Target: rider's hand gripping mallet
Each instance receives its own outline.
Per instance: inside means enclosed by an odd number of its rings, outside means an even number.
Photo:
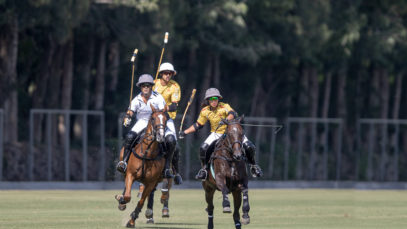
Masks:
[[[196,89],[194,89],[193,88],[192,93],[188,102],[187,106],[185,110],[181,121],[179,133],[180,132],[182,131],[182,128],[185,116],[188,110],[188,109],[192,102],[194,98],[196,91]]]
[[[129,101],[129,106],[131,106],[132,97],[133,89],[134,76],[135,66],[135,61],[138,51],[138,49],[135,49],[131,58],[132,66],[132,72],[131,89]],[[126,117],[125,117],[123,121],[123,125],[126,127],[128,127],[130,125],[131,121],[132,120]]]
[[[157,70],[156,74],[155,79],[157,79],[159,72],[159,70],[163,56],[165,48],[166,43],[167,45],[169,33],[167,31],[165,34],[164,41],[161,54]]]

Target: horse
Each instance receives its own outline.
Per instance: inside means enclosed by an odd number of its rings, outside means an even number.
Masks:
[[[131,199],[131,188],[134,181],[138,181],[144,184],[145,188],[139,201],[135,209],[130,215],[130,219],[125,227],[131,228],[135,228],[135,220],[137,219],[146,199],[154,189],[158,183],[162,181],[162,173],[165,163],[165,159],[163,156],[160,144],[165,141],[165,131],[167,118],[166,114],[166,110],[159,110],[150,105],[152,112],[144,135],[138,144],[133,147],[128,163],[127,169],[125,175],[125,187],[122,195],[116,195],[115,198],[119,203],[118,207],[121,211],[125,210],[127,204]]]
[[[227,195],[231,192],[233,194],[234,208],[233,217],[236,229],[240,229],[242,224],[250,224],[250,219],[249,214],[250,208],[248,194],[248,179],[242,146],[244,133],[241,123],[243,116],[236,119],[228,121],[224,119],[223,121],[227,126],[226,131],[222,138],[216,143],[214,151],[209,161],[210,165],[210,170],[208,178],[202,182],[203,189],[205,190],[205,197],[207,204],[206,210],[208,214],[208,229],[213,229],[213,209],[214,211],[213,198],[214,192],[217,190],[222,192],[223,198],[222,207],[223,205],[223,213],[231,213],[230,203]],[[242,200],[242,192],[243,194],[243,209],[242,222],[240,222],[240,216],[239,211]]]

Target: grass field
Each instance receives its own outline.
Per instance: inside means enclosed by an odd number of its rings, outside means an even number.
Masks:
[[[308,189],[286,190],[279,189],[275,190],[250,190],[251,223],[242,228],[343,228],[407,228],[407,191],[373,191]],[[123,228],[129,217],[130,211],[134,209],[137,199],[133,190],[133,199],[124,212],[119,211],[113,196],[121,191],[68,191],[64,190],[50,191],[11,191],[0,191],[0,228],[28,228],[32,229],[47,228]],[[136,224],[136,228],[206,228],[207,216],[205,211],[204,192],[200,190],[172,190],[170,204],[170,219],[161,219],[161,205],[159,201],[160,192],[156,193],[154,215],[156,224],[145,224],[144,208]],[[221,196],[218,191],[215,196],[215,212],[214,216],[215,228],[234,228],[231,214],[222,214]]]

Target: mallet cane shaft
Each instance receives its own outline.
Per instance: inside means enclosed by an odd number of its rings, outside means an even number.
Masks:
[[[192,102],[194,98],[196,91],[196,89],[194,89],[193,88],[192,93],[189,100],[186,108],[183,115],[180,126],[180,130],[179,130],[181,133],[183,124],[185,118],[186,112],[187,114],[188,109]]]
[[[155,79],[157,79],[159,73],[159,69],[161,64],[164,52],[166,43],[168,42],[168,38],[169,34],[167,31],[165,34],[164,41],[161,54],[159,62],[157,69],[157,70],[156,74]]]
[[[135,49],[131,58],[132,66],[132,73],[131,88],[130,99],[129,104],[131,104],[133,91],[134,74],[135,68],[135,61],[138,51],[138,49]]]

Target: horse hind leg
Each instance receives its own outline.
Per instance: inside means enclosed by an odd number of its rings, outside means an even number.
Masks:
[[[241,229],[241,225],[240,218],[239,210],[241,206],[241,202],[242,200],[241,195],[241,191],[239,190],[237,190],[233,192],[234,205],[233,220],[234,218],[235,228],[237,229]]]
[[[131,217],[126,226],[126,227],[130,228],[134,228],[136,219],[138,218],[147,197],[147,195],[148,197],[154,188],[155,188],[156,184],[146,184],[142,196],[138,202],[136,207],[134,211],[130,214]]]
[[[250,217],[248,213],[249,213],[250,209],[248,193],[248,189],[245,189],[241,192],[243,192],[243,207],[242,224],[246,225],[250,223]]]

